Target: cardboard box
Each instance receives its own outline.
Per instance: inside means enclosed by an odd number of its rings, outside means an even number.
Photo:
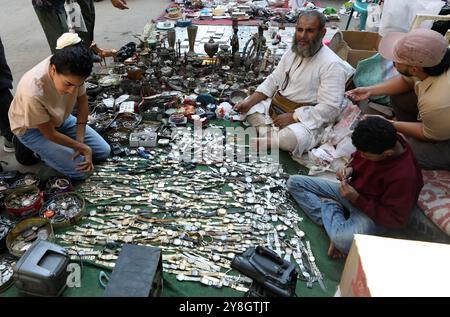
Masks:
[[[356,235],[346,261],[344,269],[336,296],[351,297],[373,297],[418,296],[422,297],[433,296],[450,296],[450,245],[409,240],[395,239],[364,235]]]
[[[359,61],[370,57],[377,53],[378,45],[382,37],[377,33],[372,32],[350,31],[344,31],[336,33],[331,41],[332,45],[329,46],[335,51],[335,53],[339,56],[355,68],[356,68]]]

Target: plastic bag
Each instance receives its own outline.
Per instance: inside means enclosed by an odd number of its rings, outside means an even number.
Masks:
[[[393,62],[385,59],[378,53],[371,57],[361,61],[358,63],[356,71],[353,78],[354,85],[357,87],[365,87],[387,81],[399,74],[393,64]],[[382,104],[388,104],[391,99],[387,96],[371,96],[369,99],[372,101]]]
[[[419,13],[435,15],[439,13],[444,4],[443,0],[384,0],[383,13],[381,18],[380,29],[379,33],[383,36],[390,32],[408,32],[413,21],[417,13]],[[420,26],[424,28],[431,28],[432,22],[430,21],[426,21]]]
[[[358,106],[353,104],[349,101],[346,106],[337,119],[336,123],[333,127],[331,134],[330,139],[331,144],[336,145],[343,139],[347,136],[351,134],[353,130],[355,125],[360,119],[361,111]]]
[[[75,0],[66,0],[65,4],[64,5],[67,17],[67,24],[70,32],[87,32],[87,30],[81,11],[81,9],[78,3],[77,4]]]
[[[378,33],[380,25],[381,17],[381,9],[380,5],[374,3],[370,3],[367,7],[367,18],[366,22],[365,31]]]

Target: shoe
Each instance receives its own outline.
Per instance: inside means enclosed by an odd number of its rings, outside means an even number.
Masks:
[[[4,139],[4,143],[3,150],[8,153],[13,153],[15,152],[15,148],[12,142],[13,141],[8,141],[5,137]]]

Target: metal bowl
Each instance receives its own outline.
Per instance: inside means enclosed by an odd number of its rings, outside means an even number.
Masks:
[[[230,95],[230,99],[231,103],[236,104],[243,101],[248,96],[247,93],[241,90],[234,90]]]
[[[48,210],[52,210],[55,215],[48,219],[54,228],[62,228],[74,225],[80,221],[86,210],[84,197],[75,192],[64,192],[55,195],[44,204],[39,212],[39,216],[45,218],[45,212]],[[59,206],[57,202],[62,203],[60,202],[66,203],[64,202],[71,201],[76,202],[77,207],[71,207],[75,209],[72,215],[62,214],[67,210],[62,208],[62,206]]]
[[[36,185],[30,185],[28,186],[20,187],[16,189],[10,191],[4,202],[7,211],[13,216],[17,218],[25,218],[33,215],[38,213],[43,203],[43,194]],[[34,199],[32,201],[31,199],[20,207],[13,203],[17,198],[27,194]]]
[[[11,254],[17,257],[21,257],[25,253],[28,248],[32,244],[34,240],[25,241],[22,239],[20,239],[24,232],[31,230],[35,231],[38,239],[46,240],[50,242],[54,242],[55,238],[53,230],[51,223],[47,219],[38,217],[33,217],[24,220],[17,224],[8,234],[6,238],[6,245],[8,249]],[[21,248],[17,245],[19,243],[23,244]],[[39,232],[42,231],[42,234]]]

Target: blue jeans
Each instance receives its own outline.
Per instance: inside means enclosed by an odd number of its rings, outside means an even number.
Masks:
[[[377,224],[363,212],[356,208],[347,200],[340,195],[339,190],[339,183],[329,181],[306,176],[294,175],[289,178],[287,184],[288,190],[305,213],[317,224],[323,225],[330,239],[335,245],[338,250],[345,253],[349,252],[353,239],[353,234],[380,234],[387,230]],[[344,214],[344,210],[348,210],[349,216],[347,220]]]
[[[17,137],[23,144],[38,155],[44,163],[61,173],[75,180],[81,180],[88,177],[90,173],[82,172],[77,170],[77,164],[84,162],[84,156],[80,156],[73,160],[72,157],[75,152],[74,149],[53,142],[44,137],[40,130],[36,128],[26,129],[25,134]],[[93,161],[105,160],[110,154],[110,146],[97,132],[87,125],[86,127],[84,143],[92,149]],[[59,128],[55,129],[59,132],[76,140],[76,129],[77,131],[76,118],[70,115]]]

